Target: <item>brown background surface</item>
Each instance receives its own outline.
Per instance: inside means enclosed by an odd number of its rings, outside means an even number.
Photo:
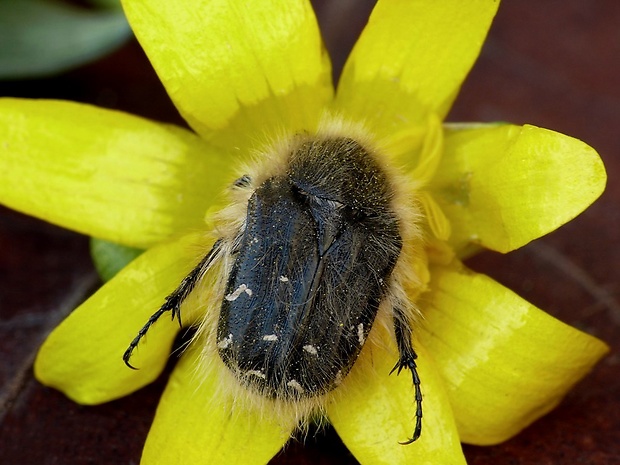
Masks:
[[[468,263],[473,269],[487,273],[562,320],[608,341],[613,352],[573,391],[557,409],[508,442],[492,447],[463,446],[470,464],[620,464],[620,378],[619,374],[620,324],[619,284],[620,272],[620,182],[620,3],[616,0],[504,0],[480,58],[462,90],[449,119],[453,121],[505,121],[534,124],[578,137],[597,148],[606,164],[609,176],[607,191],[595,205],[575,221],[539,241],[507,256],[485,253]],[[90,261],[86,238],[5,209],[0,211],[0,464],[137,464],[165,378],[129,397],[97,407],[79,407],[59,393],[38,384],[32,376],[32,360],[45,335],[99,284]],[[72,99],[120,109],[162,121],[181,122],[138,45],[133,41],[114,54],[93,64],[50,79],[0,83],[0,95]],[[323,32],[337,72],[370,11],[371,1],[315,1]],[[307,440],[305,446],[295,441],[272,464],[356,464],[331,429]]]

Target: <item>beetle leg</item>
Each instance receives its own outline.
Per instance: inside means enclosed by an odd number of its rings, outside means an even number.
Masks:
[[[400,444],[410,444],[415,441],[420,437],[422,425],[422,394],[420,384],[420,379],[418,375],[416,361],[417,355],[412,346],[411,340],[412,332],[411,327],[406,323],[406,319],[400,309],[395,309],[396,317],[394,318],[395,332],[400,358],[390,373],[396,371],[398,376],[403,368],[407,368],[411,371],[415,393],[416,409],[416,423],[414,433],[410,439]]]
[[[138,345],[141,339],[145,336],[152,325],[165,313],[170,311],[173,320],[176,318],[182,328],[180,308],[181,305],[193,289],[198,281],[207,271],[221,247],[222,240],[220,239],[214,243],[212,248],[192,271],[182,281],[175,291],[165,298],[165,302],[148,320],[131,342],[123,355],[123,360],[129,368],[137,369],[130,364],[130,359],[134,350]]]

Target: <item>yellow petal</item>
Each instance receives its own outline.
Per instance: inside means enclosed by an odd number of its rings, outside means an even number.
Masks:
[[[604,343],[561,322],[536,308],[490,278],[465,269],[434,268],[432,272],[431,291],[427,308],[422,309],[425,317],[420,337],[421,342],[432,355],[444,378],[462,441],[480,445],[494,444],[508,439],[556,406],[575,383],[579,381],[609,349]]]
[[[0,99],[0,202],[10,207],[76,231],[126,245],[145,248],[168,237],[175,232],[201,226],[206,210],[223,187],[228,170],[219,154],[190,132],[182,129],[149,121],[123,113],[70,102]]]
[[[154,422],[149,433],[142,456],[141,465],[258,464],[267,463],[284,445],[292,431],[282,431],[274,417],[261,418],[244,411],[238,411],[226,403],[218,400],[219,379],[215,364],[205,368],[206,372],[196,373],[198,351],[190,349],[182,358],[172,374],[158,407]]]
[[[169,94],[182,115],[194,129],[205,138],[224,147],[244,148],[250,144],[264,143],[264,130],[288,130],[294,132],[315,127],[324,104],[331,99],[332,89],[329,59],[323,47],[315,17],[308,1],[273,0],[251,3],[227,0],[154,0],[148,1],[124,0],[123,5],[132,27]]]
[[[604,166],[594,149],[579,140],[551,131],[531,126],[489,125],[480,127],[447,129],[445,140],[445,154],[430,187],[452,226],[451,244],[461,251],[471,242],[501,252],[513,250],[557,228],[575,217],[591,204],[604,190],[606,179]]]
[[[173,340],[179,329],[178,323],[166,315],[153,325],[142,342],[134,352],[131,362],[139,370],[132,370],[124,364],[122,357],[129,344],[149,318],[163,303],[166,296],[172,292],[200,259],[196,253],[196,247],[201,241],[200,235],[190,235],[176,242],[164,244],[147,251],[122,270],[76,310],[52,332],[41,348],[35,363],[35,375],[42,383],[60,390],[76,402],[84,404],[95,404],[121,397],[138,389],[154,380],[161,372],[168,358]],[[187,323],[187,314],[182,312],[183,321]]]
[[[421,345],[415,346],[418,354],[418,369],[423,397],[423,423],[421,437],[415,442],[408,445],[398,444],[411,438],[415,424],[415,401],[411,375],[407,369],[398,374],[388,375],[398,359],[398,353],[391,338],[385,347],[365,347],[360,359],[342,386],[342,395],[326,409],[330,421],[347,447],[362,464],[374,465],[425,464],[465,464],[450,404],[442,385],[443,380],[434,367],[434,362]]]
[[[444,119],[464,79],[478,55],[499,2],[490,0],[463,1],[457,0],[434,2],[423,0],[380,0],[373,11],[368,23],[347,62],[338,86],[336,101],[338,107],[345,110],[348,115],[366,122],[381,136],[386,136],[404,126],[426,123],[429,113],[434,112]]]

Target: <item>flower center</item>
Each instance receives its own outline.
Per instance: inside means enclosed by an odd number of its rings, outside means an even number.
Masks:
[[[417,164],[408,174],[416,191],[416,197],[423,210],[428,227],[433,237],[441,241],[447,241],[451,233],[450,223],[440,207],[426,188],[433,178],[439,166],[443,153],[444,146],[443,141],[443,130],[441,122],[436,115],[431,115],[426,128],[415,127],[406,129],[389,138],[386,144],[390,152],[400,159],[412,158],[412,147],[421,146],[418,150]]]

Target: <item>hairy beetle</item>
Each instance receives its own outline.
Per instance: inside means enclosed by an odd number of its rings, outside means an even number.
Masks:
[[[238,211],[244,219],[236,221],[215,243],[212,249],[166,300],[164,304],[147,322],[130,344],[123,358],[130,368],[131,354],[151,325],[167,312],[180,320],[180,306],[203,276],[218,262],[225,263],[220,295],[219,315],[210,340],[222,360],[241,385],[263,396],[291,403],[321,396],[336,388],[354,365],[370,333],[382,303],[388,301],[400,357],[392,371],[408,368],[412,373],[416,405],[416,423],[413,435],[406,443],[414,442],[421,434],[422,396],[411,339],[411,309],[392,292],[399,284],[394,272],[403,248],[402,227],[392,181],[374,153],[352,138],[329,135],[322,137],[298,137],[283,149],[283,163],[276,163],[256,175],[244,175],[233,184],[233,188],[246,194]]]

